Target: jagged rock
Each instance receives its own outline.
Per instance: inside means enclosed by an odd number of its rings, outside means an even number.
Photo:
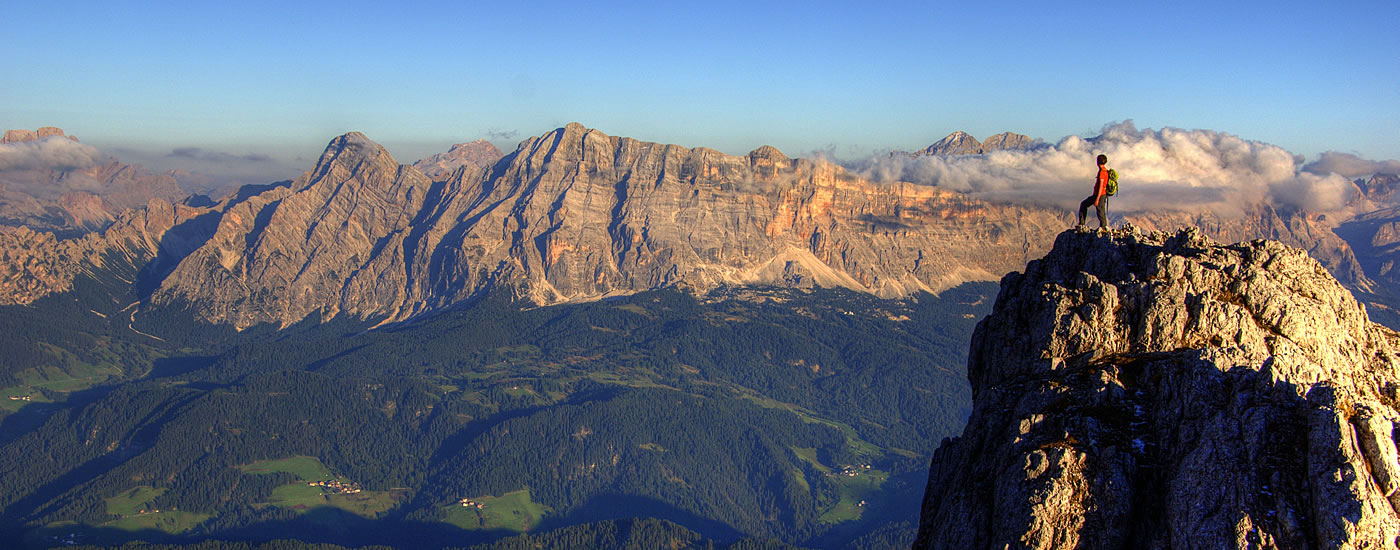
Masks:
[[[1400,264],[1400,207],[1393,207],[1372,212],[1359,216],[1342,224],[1337,228],[1336,233],[1347,242],[1356,253],[1360,265],[1366,275],[1377,283],[1377,291],[1382,292],[1387,291],[1392,295],[1400,291],[1400,269],[1396,269]]]
[[[450,150],[415,162],[413,166],[431,178],[437,179],[447,177],[458,168],[465,165],[471,165],[483,169],[489,168],[505,155],[494,145],[484,139],[480,139],[472,142],[453,145]]]
[[[868,183],[829,163],[790,159],[773,147],[763,147],[744,157],[615,137],[574,124],[526,141],[487,172],[468,165],[436,184],[412,166],[399,166],[386,151],[357,133],[333,140],[315,169],[290,187],[272,190],[226,212],[215,236],[174,270],[154,297],[154,303],[190,302],[206,320],[245,326],[259,323],[292,324],[316,312],[324,318],[345,314],[364,319],[398,320],[465,300],[489,287],[504,286],[539,304],[585,300],[667,286],[703,291],[719,286],[760,284],[840,286],[889,297],[945,289],[970,280],[992,280],[1038,254],[1067,220],[1065,213],[1027,207],[991,204],[960,194],[923,186]]]
[[[962,436],[944,442],[934,456],[915,548],[1395,548],[1400,525],[1394,426],[1400,415],[1395,407],[1400,381],[1399,334],[1373,323],[1350,293],[1303,251],[1265,240],[1220,246],[1192,228],[1172,235],[1128,229],[1102,232],[1065,231],[1047,256],[1004,278],[994,311],[975,330],[968,360],[975,409]]]
[[[41,297],[70,289],[77,275],[102,267],[111,261],[121,261],[138,270],[161,256],[173,253],[181,257],[193,248],[190,243],[170,234],[172,229],[209,213],[209,209],[174,204],[158,199],[152,199],[145,208],[127,211],[102,233],[90,233],[79,238],[60,240],[50,233],[34,231],[26,227],[0,227],[0,305],[27,304]]]
[[[1400,196],[1400,175],[1394,174],[1376,174],[1363,181],[1358,180],[1360,184],[1359,186],[1366,198],[1376,204],[1383,205],[1396,206]]]
[[[1327,268],[1330,273],[1345,285],[1365,291],[1370,291],[1375,284],[1367,275],[1356,254],[1355,247],[1333,231],[1333,223],[1324,216],[1303,211],[1279,211],[1265,202],[1251,205],[1243,205],[1242,212],[1237,215],[1222,215],[1211,212],[1151,211],[1130,213],[1123,218],[1144,230],[1173,230],[1184,227],[1195,227],[1202,230],[1207,237],[1226,242],[1236,242],[1262,238],[1281,242],[1286,245],[1303,249]]]

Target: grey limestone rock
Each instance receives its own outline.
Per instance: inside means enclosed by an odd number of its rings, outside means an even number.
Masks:
[[[933,458],[916,548],[1396,548],[1400,528],[1397,512],[1396,396],[1400,381],[1397,333],[1369,321],[1365,309],[1322,266],[1303,251],[1264,239],[1222,246],[1193,228],[1172,234],[1127,229],[1062,232],[1049,255],[1004,278],[994,311],[975,329],[968,362],[975,409],[962,436],[945,441]]]

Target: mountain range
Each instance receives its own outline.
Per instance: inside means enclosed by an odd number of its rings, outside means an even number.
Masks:
[[[159,173],[123,163],[113,157],[100,155],[95,149],[78,145],[78,139],[55,127],[43,127],[36,130],[8,130],[0,141],[0,146],[29,147],[31,155],[55,158],[56,162],[7,166],[0,163],[0,225],[23,226],[65,237],[72,237],[106,228],[125,211],[144,207],[150,199],[157,198],[168,202],[181,200],[188,195],[179,187],[178,180],[184,174],[174,171]]]
[[[1016,542],[1217,541],[1234,533],[1278,546],[1328,537],[1365,542],[1345,521],[1394,530],[1382,509],[1400,469],[1381,435],[1394,423],[1394,334],[1366,320],[1386,318],[1400,237],[1392,175],[1362,179],[1345,218],[1262,202],[1242,205],[1240,216],[1190,211],[1128,212],[1114,231],[1071,230],[1072,213],[1038,204],[996,202],[932,186],[872,180],[829,161],[790,158],[768,145],[744,155],[640,141],[569,124],[503,153],[480,141],[407,165],[361,133],[336,136],[308,172],[292,180],[242,188],[218,200],[155,197],[86,228],[0,227],[0,467],[0,539],[35,547],[88,542],[298,539],[305,542],[433,548],[483,543],[575,546],[639,528],[646,539],[750,548],[788,544],[875,549]],[[1010,133],[983,141],[956,133],[924,154],[1005,156],[997,147],[1038,147]],[[1197,515],[1197,498],[1231,488],[1212,504],[1244,515]],[[46,129],[46,147],[77,143]],[[1085,529],[1086,510],[1113,529]],[[1235,453],[1237,462],[1208,461],[1214,452]],[[53,164],[54,182],[76,170]]]
[[[1028,136],[1010,132],[1006,132],[988,137],[985,141],[980,141],[965,132],[958,131],[953,133],[924,149],[913,154],[914,156],[935,155],[945,156],[950,155],[983,154],[999,150],[1016,150],[1028,148],[1034,145],[1035,141]]]
[[[0,302],[26,303],[84,269],[78,259],[101,254],[106,242],[144,241],[143,251],[160,265],[145,272],[143,308],[186,304],[204,321],[244,328],[258,324],[287,326],[312,316],[324,320],[342,315],[393,323],[457,304],[498,286],[539,305],[583,301],[665,287],[679,287],[702,293],[721,286],[763,285],[841,287],[888,297],[940,291],[968,281],[992,281],[1046,252],[1054,234],[1071,223],[1070,213],[1043,207],[992,202],[929,186],[869,181],[831,162],[790,158],[767,145],[743,156],[621,138],[572,124],[524,142],[503,157],[486,141],[454,146],[452,151],[407,166],[362,134],[350,133],[332,140],[313,168],[293,182],[246,188],[212,205],[153,206],[203,220],[170,233],[180,244],[161,247],[165,231],[147,230],[137,238],[129,224],[116,224],[88,245],[8,246],[6,254],[50,267],[43,272],[9,269],[0,287],[23,290],[0,295]],[[1339,230],[1335,221],[1300,210],[1282,211],[1266,203],[1246,205],[1244,216],[1224,217],[1208,212],[1135,212],[1121,218],[1147,230],[1195,226],[1222,240],[1275,239],[1307,250],[1340,279],[1382,310],[1393,300],[1388,289],[1395,247],[1386,240],[1394,221],[1379,208],[1396,199],[1384,175],[1363,186],[1376,210]],[[958,131],[922,154],[971,154],[1030,145],[1029,138],[1008,132],[982,142]],[[11,232],[2,239],[14,243],[37,238]],[[58,253],[53,249],[75,247],[92,249],[84,253]]]

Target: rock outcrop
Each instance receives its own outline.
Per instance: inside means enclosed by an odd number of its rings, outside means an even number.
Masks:
[[[1374,175],[1363,180],[1358,180],[1358,187],[1367,199],[1377,204],[1395,206],[1400,202],[1400,175],[1383,173]]]
[[[840,286],[888,297],[945,289],[970,280],[993,280],[1038,255],[1068,221],[1063,212],[988,202],[931,187],[866,182],[829,163],[790,159],[770,146],[742,156],[615,137],[572,124],[528,141],[487,171],[467,164],[437,183],[414,167],[398,165],[386,151],[358,133],[334,139],[315,169],[289,187],[270,190],[226,211],[215,236],[178,266],[154,296],[155,303],[190,302],[207,321],[247,326],[258,323],[291,324],[315,313],[324,318],[345,314],[364,319],[399,320],[462,301],[489,287],[503,286],[538,304],[585,300],[667,286],[704,291],[722,285]]]
[[[1400,378],[1399,335],[1368,320],[1365,309],[1325,269],[1301,250],[1264,240],[1228,245],[1213,243],[1192,228],[1172,235],[1128,229],[1105,232],[1069,231],[1060,235],[1049,255],[1004,278],[994,311],[976,327],[968,359],[975,408],[963,436],[945,441],[934,456],[915,548],[1395,548],[1400,531],[1400,471],[1394,434]]]
[[[1209,212],[1149,211],[1126,214],[1123,219],[1144,230],[1172,231],[1185,227],[1196,227],[1212,239],[1224,242],[1237,242],[1258,239],[1275,240],[1285,245],[1302,249],[1319,262],[1338,280],[1350,288],[1366,291],[1372,290],[1374,283],[1367,275],[1357,255],[1356,249],[1334,231],[1333,222],[1323,215],[1296,210],[1282,212],[1265,202],[1244,206],[1242,215],[1224,216]]]

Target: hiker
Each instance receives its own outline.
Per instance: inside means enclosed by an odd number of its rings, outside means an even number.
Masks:
[[[1108,227],[1107,214],[1109,190],[1109,170],[1106,165],[1107,161],[1107,155],[1101,154],[1097,156],[1098,173],[1095,178],[1093,194],[1081,202],[1078,214],[1078,228],[1084,227],[1087,210],[1092,204],[1096,209],[1101,230]]]

